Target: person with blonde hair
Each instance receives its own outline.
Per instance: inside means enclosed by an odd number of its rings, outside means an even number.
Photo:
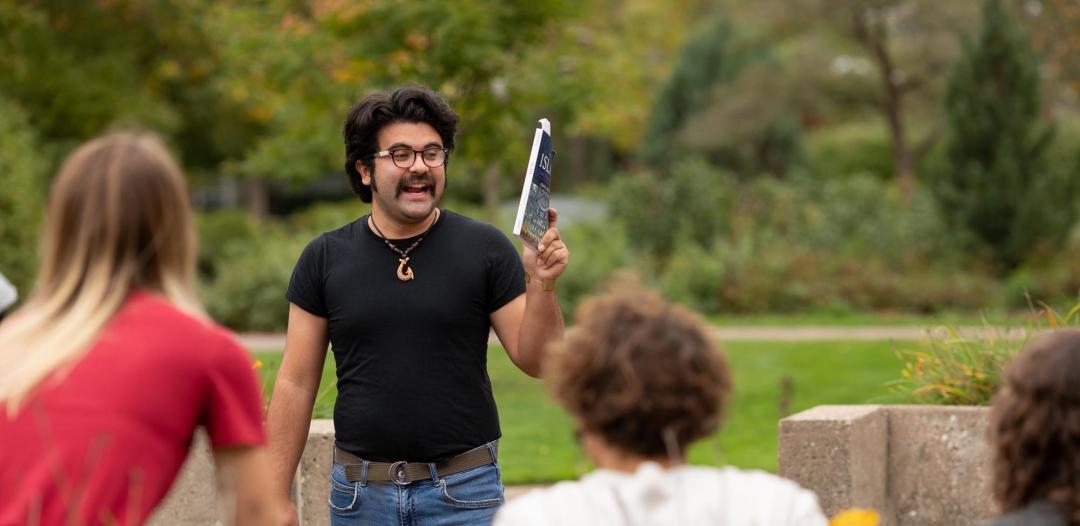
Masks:
[[[0,323],[0,525],[142,524],[165,496],[189,450],[195,426],[206,426],[231,520],[243,524],[267,524],[287,516],[288,504],[271,501],[261,419],[262,403],[251,359],[228,332],[210,322],[194,296],[195,237],[185,178],[160,141],[149,135],[119,133],[95,139],[79,147],[66,159],[52,185],[47,209],[41,261],[36,284],[24,306]]]
[[[636,292],[592,298],[579,307],[575,329],[564,342],[551,345],[544,370],[553,396],[574,418],[583,449],[599,469],[576,481],[561,482],[547,489],[533,491],[506,504],[496,517],[495,525],[644,525],[667,524],[746,526],[823,526],[827,523],[814,494],[785,479],[759,471],[690,466],[686,464],[686,449],[694,442],[711,434],[719,426],[731,392],[731,374],[723,352],[709,338],[703,323],[693,311],[667,303],[655,294]]]
[[[1080,526],[1080,330],[1060,330],[1040,337],[1024,348],[1006,367],[1003,384],[992,404],[989,431],[993,456],[993,494],[1004,515],[990,522],[988,526]]]

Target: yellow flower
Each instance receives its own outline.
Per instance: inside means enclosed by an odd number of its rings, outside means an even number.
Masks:
[[[830,520],[829,526],[878,526],[880,519],[879,514],[875,511],[871,509],[863,509],[855,508],[842,511]]]
[[[261,360],[255,360],[252,365],[252,369],[255,370],[261,369],[263,366],[263,364]]]

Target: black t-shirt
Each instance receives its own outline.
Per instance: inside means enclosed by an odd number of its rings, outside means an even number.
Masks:
[[[337,446],[368,460],[435,462],[499,438],[501,434],[486,363],[491,314],[524,292],[524,271],[518,253],[506,236],[492,226],[445,210],[409,258],[416,279],[404,283],[396,277],[399,259],[367,225],[367,216],[313,239],[303,251],[291,277],[286,296],[290,302],[328,321],[329,336],[336,365],[338,394],[334,411]],[[393,241],[403,251],[417,238]]]

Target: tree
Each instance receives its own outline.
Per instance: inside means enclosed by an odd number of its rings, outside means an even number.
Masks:
[[[894,171],[905,194],[909,196],[915,181],[915,170],[919,160],[935,142],[940,118],[937,110],[943,88],[940,78],[960,52],[954,41],[956,28],[970,26],[977,18],[974,2],[942,2],[935,0],[802,0],[798,2],[783,0],[727,0],[725,4],[735,16],[756,22],[770,39],[782,41],[785,63],[796,71],[803,94],[816,93],[843,107],[866,109],[882,117],[887,127],[892,145]],[[803,121],[816,123],[825,119],[807,111]],[[916,140],[913,129],[922,128],[922,137]]]
[[[745,62],[733,45],[734,30],[726,20],[717,19],[691,37],[683,46],[673,73],[658,91],[647,126],[641,154],[643,159],[653,164],[669,164],[675,145],[675,136],[691,118],[709,102],[714,89],[717,85],[734,77]]]
[[[467,175],[480,173],[479,186],[490,219],[494,218],[503,182],[520,178],[521,161],[527,154],[527,135],[537,116],[528,102],[535,99],[535,86],[516,81],[530,65],[523,63],[530,47],[542,42],[547,32],[572,13],[574,5],[557,0],[535,1],[474,0],[465,2],[419,2],[396,0],[356,6],[349,3],[338,3],[317,16],[318,23],[340,45],[339,52],[346,61],[359,60],[365,65],[364,79],[368,89],[389,89],[407,83],[425,84],[439,91],[462,117],[456,154],[451,162],[459,167],[451,170],[452,184],[467,191],[477,179]]]
[[[534,47],[525,62],[533,67],[519,72],[518,81],[537,87],[533,104],[551,113],[558,132],[555,138],[559,153],[556,158],[559,188],[566,182],[582,182],[589,178],[602,183],[619,171],[634,169],[639,162],[638,150],[643,144],[643,138],[657,90],[670,76],[680,47],[687,38],[687,29],[707,14],[711,6],[709,0],[591,0],[580,3],[573,15],[553,26],[542,43]]]
[[[1078,184],[1073,174],[1048,167],[1044,156],[1053,136],[1053,127],[1041,122],[1041,100],[1038,62],[1027,35],[1000,0],[985,0],[983,7],[983,28],[977,41],[965,40],[963,56],[951,74],[945,102],[948,124],[944,163],[933,178],[943,212],[955,226],[966,230],[991,249],[998,264],[1006,270],[1016,267],[1040,244],[1051,246],[1061,241],[1075,221]]]

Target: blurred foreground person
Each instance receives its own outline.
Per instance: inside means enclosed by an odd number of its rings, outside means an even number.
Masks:
[[[1080,329],[1055,332],[1037,339],[1020,352],[1006,368],[1003,385],[992,405],[990,430],[991,442],[994,453],[994,496],[1005,515],[989,523],[990,526],[1080,526]]]
[[[814,495],[790,481],[763,472],[686,465],[686,451],[690,444],[711,434],[718,426],[731,391],[730,371],[723,353],[708,337],[703,323],[689,310],[666,303],[656,295],[638,294],[597,297],[580,306],[576,327],[564,343],[552,345],[544,371],[554,396],[571,414],[578,427],[583,448],[599,469],[577,481],[560,483],[550,488],[532,492],[506,504],[496,517],[496,525],[634,525],[679,524],[740,526],[761,525],[825,526],[826,521]]]
[[[269,462],[264,456],[260,393],[250,357],[228,333],[205,317],[193,292],[195,240],[187,187],[180,170],[159,141],[145,135],[114,134],[83,144],[65,160],[50,190],[42,258],[35,287],[27,302],[0,325],[0,525],[142,524],[170,488],[189,449],[195,427],[205,425],[212,445],[224,502],[231,520],[240,524],[266,524],[287,516],[287,504],[269,501]]]

